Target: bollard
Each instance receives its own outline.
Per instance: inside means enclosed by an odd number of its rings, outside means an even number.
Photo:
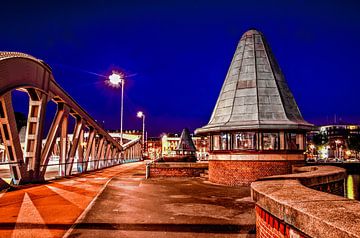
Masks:
[[[150,163],[147,163],[146,166],[146,178],[147,180],[150,176]]]

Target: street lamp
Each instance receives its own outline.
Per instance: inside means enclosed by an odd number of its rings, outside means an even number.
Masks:
[[[145,152],[145,115],[142,111],[138,111],[140,112],[137,112],[137,117],[139,118],[143,118],[143,122],[142,137],[143,149]]]
[[[109,77],[109,79],[108,84],[116,88],[117,88],[121,86],[121,113],[120,118],[121,116],[120,123],[120,143],[122,146],[123,142],[123,112],[124,86],[124,75],[120,73],[113,71],[113,72]]]
[[[336,157],[339,158],[340,156],[339,150],[338,147],[340,143],[341,145],[341,141],[339,140],[335,140],[336,148]]]

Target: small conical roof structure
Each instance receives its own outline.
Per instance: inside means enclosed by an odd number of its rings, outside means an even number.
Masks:
[[[239,42],[210,120],[207,125],[196,130],[196,133],[203,133],[247,129],[299,129],[308,130],[314,126],[304,120],[277,62],[274,57],[269,46],[262,33],[253,29],[244,33]]]
[[[176,151],[189,151],[196,152],[196,148],[190,135],[190,133],[188,129],[186,127],[182,132],[181,134],[179,143],[176,149]]]

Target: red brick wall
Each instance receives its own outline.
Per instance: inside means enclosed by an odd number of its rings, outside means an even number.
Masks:
[[[269,213],[262,209],[258,206],[256,206],[256,237],[259,238],[307,238],[309,237],[294,228],[284,223],[280,220]]]
[[[302,162],[296,161],[244,161],[236,160],[238,161],[222,160],[209,160],[209,179],[211,182],[233,186],[240,185],[248,185],[261,177],[265,177],[274,175],[287,174],[292,172],[292,165],[298,164],[302,164]]]
[[[205,172],[204,171],[204,168],[160,168],[156,167],[154,168],[150,168],[150,176],[151,178],[158,177],[199,177],[201,173]]]

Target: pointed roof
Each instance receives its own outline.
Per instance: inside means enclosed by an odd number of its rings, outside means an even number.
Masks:
[[[267,42],[262,33],[254,29],[251,29],[243,34],[237,47],[216,104],[211,117],[209,123],[205,126],[196,130],[196,133],[203,133],[244,129],[298,129],[309,130],[314,126],[304,120],[277,62],[276,61]]]
[[[178,151],[191,151],[196,152],[196,148],[190,135],[190,133],[188,129],[186,127],[182,132],[181,134],[179,143],[176,149]]]

